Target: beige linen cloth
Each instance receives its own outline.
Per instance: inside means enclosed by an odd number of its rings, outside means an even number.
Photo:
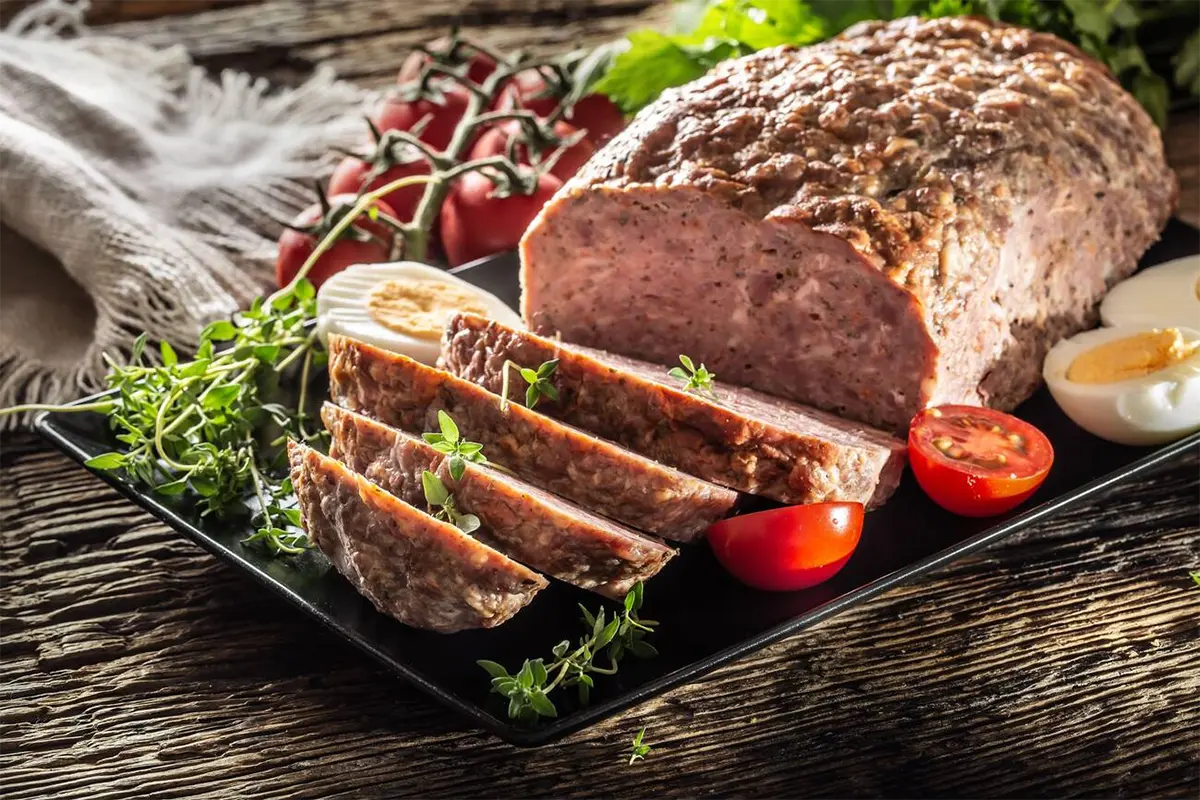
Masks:
[[[312,181],[324,171],[332,146],[351,146],[362,139],[365,93],[322,72],[298,88],[276,91],[244,74],[227,72],[212,80],[179,48],[157,50],[136,42],[89,34],[81,25],[84,5],[47,0],[20,13],[0,36],[0,406],[69,400],[103,387],[103,351],[123,359],[134,337],[143,331],[187,351],[206,322],[227,316],[269,286],[279,224],[313,200]]]

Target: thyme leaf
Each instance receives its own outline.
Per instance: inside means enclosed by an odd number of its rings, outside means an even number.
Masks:
[[[675,367],[667,372],[670,377],[683,382],[682,390],[702,396],[715,402],[720,402],[713,387],[716,376],[702,364],[697,367],[689,356],[680,354],[679,360],[683,367]]]
[[[422,486],[425,498],[429,508],[429,513],[437,519],[445,521],[456,526],[464,533],[470,534],[481,527],[481,521],[476,515],[463,513],[457,508],[453,494],[449,492],[443,481],[430,471],[426,470],[422,474]]]
[[[552,647],[552,659],[526,659],[516,674],[510,674],[504,666],[494,661],[482,660],[477,662],[492,678],[492,692],[508,698],[508,717],[517,721],[533,723],[541,717],[557,717],[557,710],[549,695],[558,688],[576,687],[579,704],[588,705],[596,674],[611,675],[617,673],[620,662],[627,653],[639,658],[649,658],[658,653],[645,639],[659,623],[639,618],[639,613],[643,600],[643,586],[639,582],[625,597],[622,610],[608,618],[603,607],[593,614],[584,606],[580,606],[585,633],[573,650],[569,640],[564,640]],[[602,666],[596,662],[601,655],[606,656],[607,666]]]
[[[644,759],[652,750],[652,746],[644,742],[644,737],[646,729],[642,727],[632,740],[628,765],[632,766],[636,761]]]
[[[438,414],[439,432],[422,433],[423,440],[439,452],[450,456],[448,467],[452,478],[456,481],[461,479],[465,471],[465,463],[489,464],[482,451],[482,444],[462,439],[457,425],[448,413],[439,409]]]
[[[559,365],[559,359],[552,359],[541,364],[536,370],[522,367],[507,359],[502,367],[501,410],[506,412],[509,392],[509,378],[510,370],[515,370],[527,385],[525,401],[526,408],[533,409],[542,397],[552,402],[558,401],[559,396],[558,391],[549,380]]]

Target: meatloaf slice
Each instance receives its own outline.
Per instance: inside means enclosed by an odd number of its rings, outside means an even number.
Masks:
[[[503,623],[525,606],[547,583],[545,579],[447,523],[438,520],[391,495],[337,461],[298,443],[288,442],[292,481],[309,538],[350,582],[382,612],[414,627],[447,633],[473,628],[489,628]]]
[[[444,339],[440,366],[495,393],[502,392],[504,363],[534,368],[550,359],[559,359],[551,380],[559,395],[556,402],[541,398],[537,410],[606,437],[649,457],[715,483],[790,504],[842,500],[878,505],[895,489],[903,469],[904,443],[887,434],[816,410],[750,390],[718,383],[713,386],[717,401],[681,390],[679,382],[667,375],[669,368],[545,338],[473,315],[459,314],[450,319]],[[510,373],[509,398],[522,403],[526,382]]]
[[[735,493],[663,465],[513,403],[501,410],[499,397],[474,384],[405,357],[344,337],[329,337],[329,369],[331,398],[339,405],[411,432],[437,431],[437,411],[446,410],[466,439],[483,444],[485,456],[531,483],[635,528],[678,541],[689,541],[732,510],[737,498]]]
[[[835,39],[809,48],[779,47],[721,64],[700,80],[666,92],[586,164],[543,209],[522,241],[523,314],[532,330],[650,361],[669,364],[681,352],[705,363],[724,379],[892,430],[904,430],[915,412],[930,403],[957,402],[1012,408],[1037,387],[1044,354],[1057,339],[1094,324],[1098,302],[1109,286],[1129,275],[1170,216],[1178,192],[1158,131],[1140,105],[1094,60],[1056,37],[974,18],[910,19],[859,24]]]
[[[460,479],[455,480],[448,469],[449,457],[417,438],[356,413],[327,403],[321,415],[332,438],[331,455],[409,504],[419,507],[426,505],[421,477],[426,470],[437,475],[453,496],[458,511],[476,515],[483,525],[473,536],[518,561],[558,579],[615,599],[623,598],[636,584],[654,576],[675,553],[671,548],[612,521],[589,512],[521,480],[482,465],[467,464]]]

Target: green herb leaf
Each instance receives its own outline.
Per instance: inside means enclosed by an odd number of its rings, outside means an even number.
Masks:
[[[427,470],[422,473],[422,486],[427,503],[432,507],[440,507],[444,505],[449,497],[449,493],[441,480],[433,473]]]
[[[459,439],[459,430],[456,424],[450,416],[443,410],[439,410],[437,415],[440,431],[445,441],[451,444],[457,443]]]
[[[238,385],[218,386],[210,391],[202,398],[201,405],[204,410],[226,409],[238,396],[241,391],[242,387]]]
[[[644,736],[646,730],[644,726],[632,739],[630,756],[628,761],[628,765],[632,765],[637,761],[645,758],[651,752],[652,747],[644,742]]]
[[[168,367],[173,366],[178,363],[178,356],[167,340],[160,341],[160,351],[162,358],[163,364]]]
[[[479,518],[472,514],[458,515],[455,519],[455,525],[462,531],[469,534],[477,530],[481,527],[481,522]]]
[[[522,368],[518,372],[524,380],[529,384],[536,384],[538,380],[538,372],[532,369]]]
[[[547,717],[557,717],[557,712],[555,706],[542,690],[533,690],[528,697],[533,710],[542,716]]]
[[[449,459],[448,468],[451,476],[456,482],[462,478],[465,471],[465,462],[461,456],[456,454]]]
[[[94,457],[85,461],[85,466],[92,469],[106,471],[114,470],[125,466],[125,454],[114,452],[109,452]]]
[[[218,320],[208,325],[201,334],[201,340],[205,341],[220,342],[234,339],[237,333],[237,330],[233,323],[227,320]]]

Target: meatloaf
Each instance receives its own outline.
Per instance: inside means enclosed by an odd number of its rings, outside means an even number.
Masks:
[[[437,430],[437,412],[444,409],[454,420],[464,438],[482,444],[485,456],[533,484],[635,528],[677,541],[689,541],[732,510],[737,498],[736,493],[665,466],[511,402],[502,410],[499,397],[472,383],[398,355],[345,337],[329,336],[330,395],[337,404],[402,429],[418,433]]]
[[[892,430],[904,430],[915,412],[930,403],[957,402],[1012,408],[1036,388],[1045,352],[1057,340],[1095,323],[1098,300],[1115,282],[1129,275],[1170,216],[1178,191],[1154,123],[1100,64],[1054,36],[974,18],[859,23],[837,38],[803,50],[785,45],[721,64],[702,79],[664,93],[603,149],[546,205],[521,242],[523,313],[531,329],[662,364],[685,352],[728,380]]]
[[[904,444],[888,434],[797,404],[750,390],[715,382],[712,398],[682,390],[680,382],[668,376],[666,367],[552,340],[471,314],[459,314],[449,320],[439,364],[450,372],[500,394],[506,362],[533,369],[548,360],[559,359],[551,378],[558,400],[540,399],[537,410],[608,438],[642,454],[714,483],[788,503],[807,503],[840,500],[878,505],[896,488],[904,466]],[[526,384],[510,366],[509,393],[514,402],[521,402]]]
[[[612,521],[589,512],[525,482],[482,465],[466,464],[459,480],[455,480],[448,467],[449,457],[417,438],[353,412],[327,403],[321,412],[325,425],[332,437],[331,455],[404,501],[421,508],[426,504],[422,482],[425,470],[436,474],[453,496],[457,511],[477,515],[483,526],[471,535],[518,561],[548,575],[615,599],[623,598],[636,584],[654,576],[675,553],[671,548]]]
[[[472,628],[491,628],[504,622],[526,605],[547,583],[544,578],[450,525],[406,504],[338,462],[296,442],[288,442],[291,475],[304,527],[312,541],[350,582],[382,612],[414,627],[447,633]]]

